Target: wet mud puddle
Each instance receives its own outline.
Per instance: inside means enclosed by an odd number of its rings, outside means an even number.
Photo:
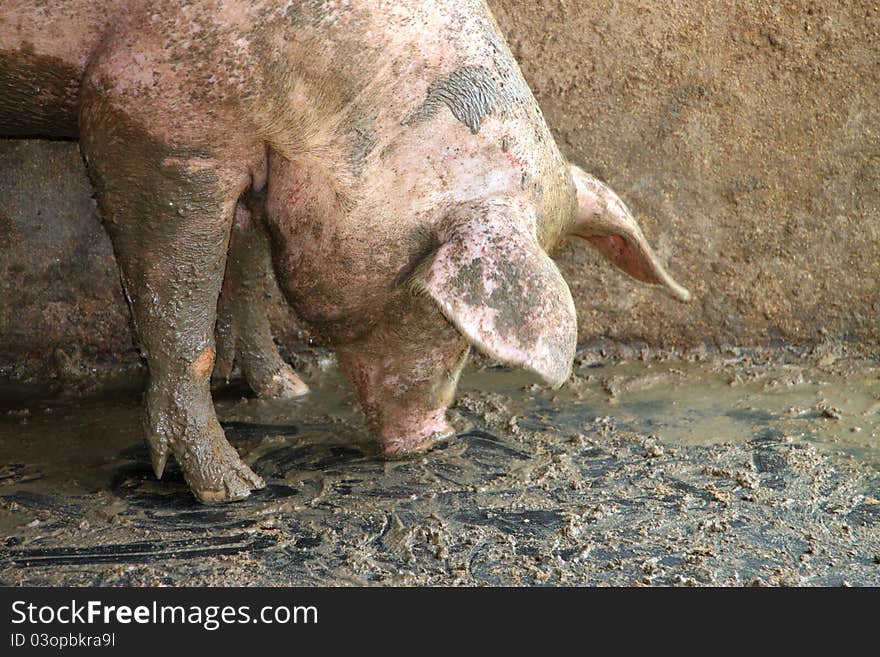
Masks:
[[[696,361],[608,362],[581,355],[571,380],[557,392],[536,384],[528,374],[494,366],[472,367],[464,374],[451,416],[459,435],[416,461],[384,462],[364,425],[351,390],[330,357],[315,357],[302,371],[313,392],[301,401],[261,401],[234,387],[214,393],[218,413],[232,443],[270,485],[244,503],[208,508],[195,503],[173,465],[162,482],[154,481],[142,440],[140,399],[44,403],[0,412],[0,543],[0,583],[70,583],[311,584],[384,582],[400,584],[675,583],[744,583],[753,576],[768,583],[834,583],[841,579],[880,584],[880,362],[862,358],[791,359],[742,357]],[[821,576],[798,556],[805,543],[823,536],[840,543],[835,549],[844,556],[861,550],[857,568],[830,558]],[[715,555],[723,565],[709,568],[705,555]],[[587,526],[599,534],[584,546]],[[684,550],[679,559],[661,555]]]
[[[835,363],[837,367],[771,362],[756,363],[746,358],[705,362],[664,362],[580,363],[568,384],[556,392],[525,382],[526,376],[520,372],[482,370],[464,378],[459,408],[467,408],[483,395],[503,394],[510,425],[552,431],[574,432],[590,424],[608,424],[649,436],[663,445],[690,445],[739,444],[762,438],[791,443],[803,442],[880,469],[880,364],[872,360],[849,360]]]
[[[737,359],[710,363],[628,363],[579,369],[573,382],[555,395],[552,408],[557,422],[576,422],[578,417],[590,414],[656,437],[663,443],[689,445],[740,443],[762,437],[790,443],[802,442],[811,444],[825,452],[833,452],[856,459],[880,469],[880,363],[866,360],[844,361],[832,366],[819,367],[813,364],[754,363]]]
[[[856,459],[880,471],[880,363],[872,360],[849,360],[832,368],[798,364],[729,362],[646,362],[580,363],[569,383],[556,392],[539,385],[529,374],[500,367],[472,368],[463,375],[452,416],[461,432],[472,428],[473,420],[509,430],[557,431],[567,435],[604,424],[646,435],[666,445],[704,445],[746,442],[762,436],[786,442],[806,442],[824,451]],[[0,415],[0,473],[0,481],[51,482],[52,488],[72,491],[97,489],[111,480],[120,453],[139,444],[142,418],[139,399],[131,397],[119,400],[43,404],[37,408],[15,408]],[[245,397],[237,389],[215,392],[217,411],[228,431],[260,439],[260,453],[287,441],[339,443],[342,438],[370,452],[372,439],[363,424],[349,384],[332,363],[309,367],[310,396],[296,401],[266,401]]]

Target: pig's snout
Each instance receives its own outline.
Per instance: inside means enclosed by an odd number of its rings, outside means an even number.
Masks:
[[[403,458],[426,451],[434,445],[453,436],[456,432],[446,419],[446,405],[442,407],[426,413],[421,409],[398,409],[398,412],[387,418],[379,430],[380,438],[384,455],[389,458]]]
[[[351,380],[369,425],[379,436],[383,453],[388,457],[399,458],[424,451],[439,441],[451,437],[455,432],[446,419],[446,409],[453,400],[459,377],[469,354],[468,343],[444,318],[428,298],[404,294],[398,304],[393,304],[386,320],[361,341],[338,350],[341,365]]]

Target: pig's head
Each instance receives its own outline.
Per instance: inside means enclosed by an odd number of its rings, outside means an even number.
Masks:
[[[417,452],[453,432],[445,417],[470,345],[503,363],[528,369],[555,388],[561,386],[570,375],[577,339],[576,314],[570,291],[554,262],[539,241],[539,219],[528,202],[498,199],[459,206],[447,216],[435,237],[435,247],[412,268],[383,321],[359,343],[347,345],[339,350],[342,364],[348,371],[371,424],[379,433],[387,456]],[[609,188],[572,165],[570,182],[578,200],[570,211],[561,213],[565,226],[562,234],[584,238],[619,268],[640,281],[665,286],[674,297],[685,302],[691,295],[671,278],[653,254],[633,216]]]

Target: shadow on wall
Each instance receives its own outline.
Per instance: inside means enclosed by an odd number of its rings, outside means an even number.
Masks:
[[[683,348],[707,344],[764,345],[780,341],[811,343],[832,339],[878,344],[880,305],[880,53],[875,40],[880,27],[880,8],[866,0],[825,7],[824,3],[797,1],[778,6],[755,0],[669,3],[649,1],[531,3],[523,0],[489,0],[565,154],[615,188],[635,212],[648,237],[675,277],[695,292],[696,302],[685,306],[606,267],[591,250],[572,243],[556,254],[578,308],[581,341],[597,338]],[[80,353],[91,363],[137,361],[128,316],[109,242],[100,225],[75,143],[0,141],[0,375],[28,378],[50,367],[62,371]],[[275,334],[283,344],[300,334],[289,311],[277,298],[272,310]]]

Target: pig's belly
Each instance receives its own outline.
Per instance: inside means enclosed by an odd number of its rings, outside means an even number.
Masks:
[[[0,137],[76,137],[81,72],[57,59],[18,51],[0,51]]]

